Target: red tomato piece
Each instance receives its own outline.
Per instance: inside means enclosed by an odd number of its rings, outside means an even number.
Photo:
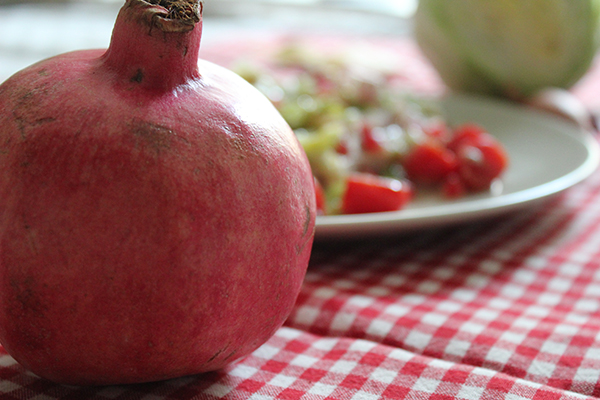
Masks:
[[[347,155],[348,153],[348,148],[347,144],[343,141],[340,141],[335,148],[335,149],[338,154]]]
[[[347,186],[342,201],[342,213],[347,214],[370,213],[378,212],[393,211],[401,209],[412,199],[413,193],[412,187],[409,183],[394,179],[365,173],[354,173],[347,178]]]
[[[457,149],[458,171],[461,179],[468,188],[475,191],[488,189],[493,181],[504,171],[508,163],[508,158],[502,146],[495,142],[485,142],[474,144],[462,145]]]
[[[382,150],[382,146],[379,141],[375,137],[373,131],[373,127],[369,123],[365,122],[361,128],[361,146],[364,151],[373,153],[374,152],[378,152]]]
[[[318,215],[322,215],[326,214],[326,200],[323,188],[319,181],[318,181],[315,176],[314,181],[315,185],[316,203],[317,213]]]
[[[416,182],[430,184],[442,182],[448,174],[456,170],[457,164],[456,157],[454,153],[446,148],[438,141],[428,141],[421,144],[417,144],[407,155],[402,164],[409,178]]]
[[[424,132],[427,136],[437,140],[444,141],[447,139],[450,134],[450,131],[444,121],[438,121],[428,126],[424,127]]]

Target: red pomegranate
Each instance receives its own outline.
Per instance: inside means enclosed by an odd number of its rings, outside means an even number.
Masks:
[[[108,51],[79,51],[54,57],[22,70],[0,85],[0,342],[19,363],[40,376],[56,382],[80,385],[122,384],[161,380],[218,369],[256,349],[273,335],[291,311],[302,282],[310,256],[316,212],[313,180],[307,159],[293,133],[268,100],[236,74],[198,58],[201,30],[202,4],[197,0],[127,0],[118,16]]]

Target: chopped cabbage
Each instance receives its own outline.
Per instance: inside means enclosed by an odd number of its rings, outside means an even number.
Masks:
[[[458,91],[475,92],[518,99],[523,99],[546,87],[569,88],[583,76],[589,68],[598,47],[599,33],[600,0],[420,0],[414,21],[415,37],[423,52],[430,60],[447,86]]]

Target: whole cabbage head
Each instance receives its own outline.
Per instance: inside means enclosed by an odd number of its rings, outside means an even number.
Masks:
[[[475,92],[518,99],[523,99],[546,87],[569,88],[587,72],[597,50],[599,41],[600,0],[420,0],[414,20],[414,34],[420,48],[436,69],[447,86],[458,91]]]

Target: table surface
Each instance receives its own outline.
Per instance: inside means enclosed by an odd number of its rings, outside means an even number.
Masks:
[[[21,367],[0,349],[0,399],[279,399],[404,399],[569,399],[600,398],[600,174],[596,173],[584,182],[538,205],[507,215],[461,225],[360,240],[316,243],[306,278],[292,314],[281,329],[258,350],[220,371],[150,384],[88,388],[64,386],[41,380]],[[107,46],[116,9],[61,5],[30,8],[26,6],[3,7],[0,17],[0,81],[34,61],[68,50]],[[398,48],[405,52],[403,68],[416,87],[433,93],[444,89],[409,37],[398,38]],[[600,75],[595,67],[573,90],[588,106],[599,109]],[[220,50],[212,45],[230,34],[222,20],[216,18],[205,23],[206,55],[217,58]]]

